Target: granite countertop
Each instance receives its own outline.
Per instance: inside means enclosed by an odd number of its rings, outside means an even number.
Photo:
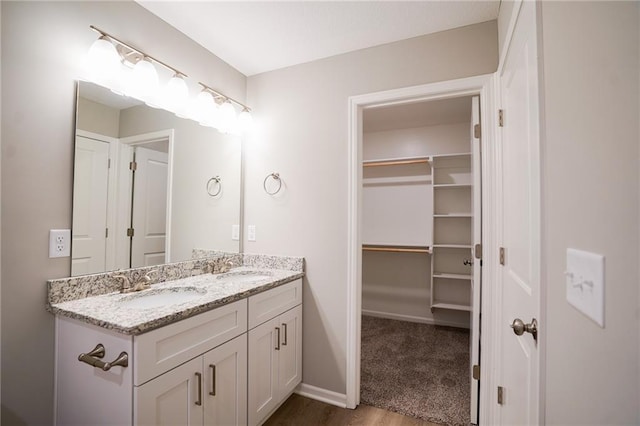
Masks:
[[[48,308],[54,314],[72,318],[127,335],[138,335],[154,329],[242,299],[295,280],[304,276],[304,272],[287,270],[260,268],[243,266],[232,270],[225,274],[202,274],[152,285],[150,289],[131,293],[111,293],[50,304]],[[176,292],[178,298],[186,292],[196,298],[169,305],[151,306],[147,308],[127,306],[128,302],[143,295],[160,294]],[[248,272],[259,273],[270,276],[255,281],[238,279],[233,279],[230,275],[238,277],[247,276]]]

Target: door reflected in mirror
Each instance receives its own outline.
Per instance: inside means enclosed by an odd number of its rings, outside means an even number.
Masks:
[[[107,89],[88,82],[79,82],[78,88],[74,169],[72,242],[72,276],[102,272],[124,268],[147,266],[191,259],[193,249],[203,249],[239,252],[239,241],[232,238],[232,227],[240,225],[241,141],[239,136],[223,134],[190,120],[179,118],[167,111],[150,107],[137,100],[117,95]]]

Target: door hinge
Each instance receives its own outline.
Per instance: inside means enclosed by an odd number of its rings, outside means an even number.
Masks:
[[[473,365],[472,374],[472,378],[475,380],[480,380],[480,366],[478,365]]]
[[[476,259],[482,259],[482,244],[475,244],[474,253]]]
[[[498,386],[497,391],[497,400],[498,404],[502,405],[504,402],[504,389],[502,386]]]
[[[132,228],[128,228],[127,231],[127,236],[129,237],[133,237],[134,235],[134,229]]]
[[[499,250],[499,262],[501,265],[505,265],[505,249],[504,247],[500,247]]]
[[[504,114],[502,109],[499,109],[498,112],[498,123],[499,127],[503,127],[504,125]]]
[[[481,135],[481,125],[479,124],[475,124],[474,127],[474,138],[479,139],[480,139]]]
[[[137,169],[137,162],[135,161],[133,161],[129,163],[129,169],[133,171],[136,171]]]
[[[108,169],[112,168],[111,167],[111,159],[108,159]]]
[[[107,228],[105,228],[105,238],[108,238],[109,233],[109,229]]]

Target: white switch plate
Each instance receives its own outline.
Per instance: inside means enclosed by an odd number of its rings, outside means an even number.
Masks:
[[[237,241],[239,241],[239,236],[240,230],[239,225],[232,225],[232,229],[231,236],[232,240]]]
[[[248,225],[248,233],[247,237],[248,241],[256,241],[256,226],[254,225]]]
[[[70,257],[71,234],[71,230],[67,229],[50,229],[49,248],[49,258]]]
[[[599,325],[604,328],[604,256],[579,250],[568,248],[566,256],[566,293],[568,302],[577,309],[593,320]]]

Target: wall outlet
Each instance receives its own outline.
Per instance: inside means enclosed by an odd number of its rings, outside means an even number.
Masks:
[[[247,237],[248,241],[256,241],[256,226],[254,225],[248,225],[248,233]]]
[[[71,230],[67,229],[50,229],[49,248],[49,258],[65,257],[69,257],[71,253],[70,251],[71,247]]]
[[[240,235],[239,237],[240,232],[240,228],[239,225],[232,225],[232,228],[231,237],[233,241],[239,241]]]

